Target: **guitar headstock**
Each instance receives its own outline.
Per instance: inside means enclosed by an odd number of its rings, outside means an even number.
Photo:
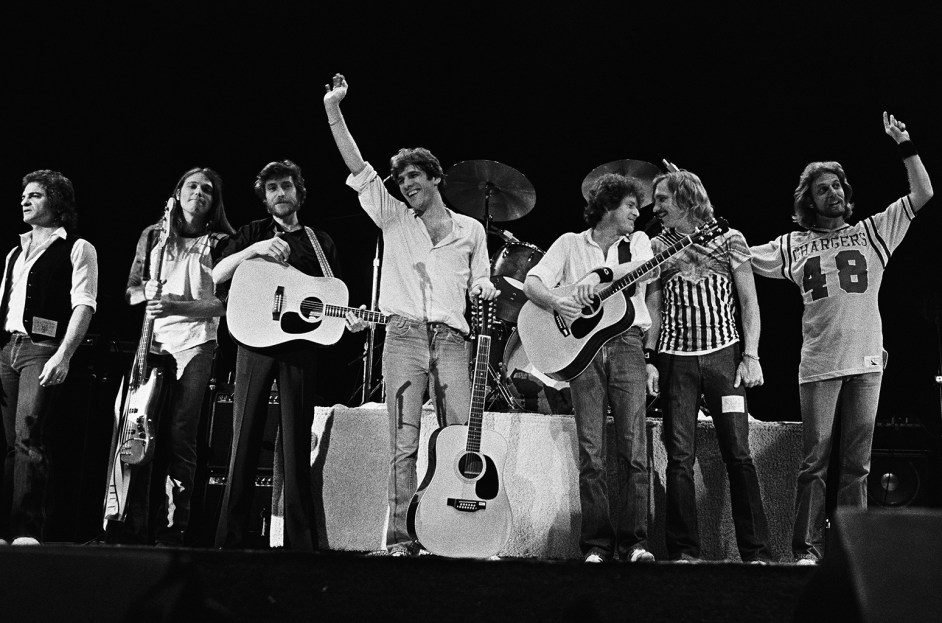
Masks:
[[[708,222],[704,223],[691,234],[691,238],[694,243],[703,244],[729,231],[729,226],[727,221],[720,216]]]
[[[158,224],[160,231],[159,237],[156,246],[154,247],[159,248],[165,246],[170,234],[170,222],[173,206],[174,208],[175,199],[172,195],[167,201],[163,215]]]
[[[493,326],[496,319],[495,310],[495,302],[492,300],[483,300],[477,297],[472,298],[471,313],[472,319],[471,328],[472,332],[475,336],[482,335],[490,335]]]

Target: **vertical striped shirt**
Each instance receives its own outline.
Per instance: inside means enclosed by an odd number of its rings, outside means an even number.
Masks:
[[[703,245],[694,244],[662,264],[661,282],[662,290],[661,329],[658,345],[658,351],[672,354],[689,355],[710,353],[726,347],[740,340],[737,328],[737,303],[733,273],[738,266],[750,260],[750,251],[742,234],[731,228],[727,233]],[[656,255],[683,237],[673,230],[667,230],[652,240],[653,251]]]

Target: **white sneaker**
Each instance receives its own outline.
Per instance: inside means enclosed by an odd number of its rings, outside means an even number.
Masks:
[[[799,566],[814,566],[819,564],[819,560],[813,556],[807,555],[796,560],[795,564]]]
[[[40,542],[36,539],[32,537],[25,536],[23,537],[18,537],[13,540],[12,543],[13,546],[31,546],[40,545]]]
[[[643,548],[637,548],[632,551],[629,558],[629,562],[634,563],[638,562],[645,563],[650,562],[654,562],[655,558],[652,553]]]
[[[602,556],[596,553],[590,553],[585,557],[584,562],[587,563],[601,563],[605,561]]]

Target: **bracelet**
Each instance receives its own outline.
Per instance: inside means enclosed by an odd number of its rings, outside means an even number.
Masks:
[[[750,354],[748,353],[743,353],[742,356],[744,358],[748,358],[753,360],[757,362],[760,360],[759,356]]]
[[[907,140],[902,142],[897,144],[897,145],[901,158],[905,159],[909,157],[917,155],[918,153],[913,142],[911,140]]]
[[[654,359],[656,355],[656,350],[649,348],[643,348],[643,354],[644,360],[646,364],[654,364]]]
[[[598,275],[600,279],[600,283],[607,283],[612,281],[614,274],[611,268],[606,267],[602,267],[594,270],[592,272]]]

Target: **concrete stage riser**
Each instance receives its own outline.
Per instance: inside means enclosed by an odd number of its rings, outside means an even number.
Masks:
[[[566,559],[581,557],[578,544],[581,517],[578,487],[577,442],[573,416],[490,412],[484,414],[483,428],[499,432],[510,445],[503,476],[514,517],[511,538],[500,555],[509,557]],[[370,551],[384,547],[387,506],[386,490],[389,460],[388,418],[384,405],[357,407],[318,408],[312,430],[312,467],[321,547],[333,550]],[[773,552],[778,559],[789,560],[796,478],[801,449],[801,423],[751,421],[750,442],[770,527]],[[730,508],[728,481],[711,422],[707,420],[698,423],[695,477],[702,556],[711,560],[739,560]],[[664,536],[666,454],[662,441],[662,420],[650,417],[647,423],[651,492],[649,507],[649,547],[658,559],[666,559]],[[418,459],[418,482],[423,478],[427,464],[428,438],[437,425],[434,411],[427,409],[423,412],[422,437]],[[280,472],[276,455],[272,544],[281,545]],[[612,501],[617,504],[616,461],[612,425],[609,421],[607,451]]]

